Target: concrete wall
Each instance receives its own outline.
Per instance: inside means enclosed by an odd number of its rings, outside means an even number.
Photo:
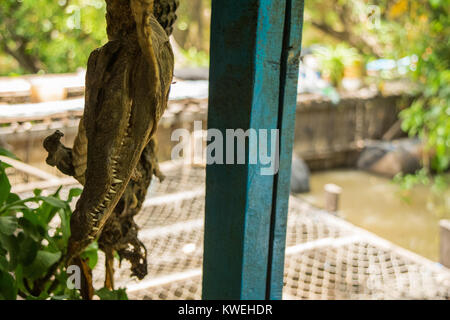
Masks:
[[[312,170],[317,170],[336,167],[354,166],[358,153],[362,146],[364,139],[380,139],[383,135],[398,119],[398,111],[410,105],[412,97],[401,93],[392,94],[385,96],[375,92],[361,90],[352,94],[343,95],[340,102],[336,105],[332,104],[328,99],[317,95],[305,94],[299,96],[297,111],[294,152],[304,158]],[[28,129],[21,128],[14,133],[8,132],[7,128],[0,128],[0,143],[6,146],[26,162],[45,169],[45,155],[42,145],[43,139],[58,129],[65,133],[64,142],[68,146],[72,145],[77,129],[77,119],[74,120],[30,125]],[[171,101],[158,129],[159,153],[161,161],[169,160],[172,148],[176,143],[169,140],[174,129],[183,128],[192,130],[194,120],[203,120],[203,128],[206,129],[207,107],[207,100],[200,100],[188,99],[181,101]]]

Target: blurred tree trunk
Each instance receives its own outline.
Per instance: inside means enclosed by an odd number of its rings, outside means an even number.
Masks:
[[[198,49],[203,50],[204,50],[203,39],[204,41],[204,33],[203,26],[204,28],[203,17],[203,0],[196,0],[194,3],[193,10],[192,15],[193,13],[193,20],[196,21],[197,26],[198,30],[196,39],[192,39],[197,42],[195,45]]]
[[[175,29],[173,34],[175,39],[179,46],[185,50],[194,47],[198,50],[206,51],[209,50],[209,45],[208,32],[209,24],[205,15],[205,10],[209,9],[209,4],[204,3],[204,0],[189,0],[181,3],[178,16],[179,16],[178,25]]]
[[[9,37],[7,37],[0,33],[0,41],[1,45],[0,49],[15,59],[22,68],[26,71],[30,73],[36,73],[42,68],[42,64],[37,57],[35,57],[27,53],[27,49],[28,39],[17,35],[10,31]],[[15,46],[11,46],[11,42],[15,42]],[[13,40],[8,42],[7,39]]]
[[[324,1],[315,1],[307,3],[309,12],[305,17],[305,21],[310,23],[314,27],[329,36],[339,41],[343,41],[356,48],[359,52],[377,57],[383,56],[384,49],[376,36],[367,32],[362,32],[357,27],[366,24],[361,19],[365,12],[355,12],[354,2],[349,1],[335,0],[326,0]],[[331,11],[334,15],[334,19],[328,19]]]
[[[6,53],[14,58],[25,71],[31,73],[35,73],[39,72],[41,63],[34,57],[26,53],[26,43],[21,43],[15,48],[11,48],[4,43],[2,45],[2,50]]]

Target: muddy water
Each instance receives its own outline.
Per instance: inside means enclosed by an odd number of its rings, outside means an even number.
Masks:
[[[324,207],[324,184],[333,183],[339,185],[343,189],[340,201],[340,210],[339,215],[348,221],[412,251],[435,261],[439,261],[439,220],[443,218],[450,218],[450,190],[446,191],[445,196],[437,197],[428,187],[420,186],[406,193],[402,192],[398,186],[392,183],[389,179],[354,170],[334,170],[311,174],[311,193],[300,195],[301,198],[319,207]]]

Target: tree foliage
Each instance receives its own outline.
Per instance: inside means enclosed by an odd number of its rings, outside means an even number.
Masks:
[[[433,158],[430,164],[425,163],[425,168],[444,173],[450,166],[449,81],[450,2],[445,0],[315,0],[305,2],[305,47],[317,42],[338,48],[337,44],[345,43],[359,51],[368,60],[376,58],[390,58],[397,59],[415,54],[419,59],[417,69],[412,75],[414,80],[422,85],[423,96],[402,113],[403,129],[412,135],[418,135],[425,141]],[[89,52],[106,41],[104,16],[105,0],[1,0],[0,5],[0,73],[16,72],[20,73],[51,72],[73,72],[78,67],[85,67]],[[208,61],[209,24],[211,1],[207,0],[182,1],[178,13],[179,18],[174,31],[174,36],[185,59],[198,65],[206,65]],[[2,62],[6,56],[12,57],[20,67],[2,71]],[[337,77],[342,75],[342,64],[330,55],[329,60]]]
[[[105,0],[1,0],[0,5],[0,55],[12,57],[16,62],[17,68],[9,68],[2,73],[8,73],[12,72],[25,73],[47,72],[52,73],[73,72],[79,67],[86,65],[88,56],[92,50],[98,47],[106,40],[105,24]]]
[[[410,77],[422,87],[422,94],[410,107],[401,113],[403,124],[402,128],[412,136],[419,136],[426,144],[426,155],[424,159],[424,171],[419,172],[418,176],[433,171],[440,173],[446,172],[450,166],[450,2],[446,0],[399,0],[395,1],[381,0],[376,1],[358,0],[319,0],[315,1],[306,1],[306,24],[324,34],[332,41],[348,43],[365,55],[367,59],[380,58],[391,58],[396,59],[413,55],[418,56],[418,65]],[[306,37],[309,43],[324,42],[323,37]],[[445,179],[441,176],[435,180],[441,183]],[[422,179],[410,179],[410,181],[430,181]]]
[[[426,36],[417,36],[414,42],[413,52],[419,57],[419,62],[414,76],[422,87],[422,96],[413,103],[411,107],[403,111],[401,115],[403,122],[403,129],[411,135],[419,135],[427,144],[427,149],[433,157],[430,164],[425,163],[425,170],[431,169],[439,173],[443,173],[449,169],[450,165],[450,2],[443,0],[429,0],[426,6],[420,7],[418,21],[421,34]]]

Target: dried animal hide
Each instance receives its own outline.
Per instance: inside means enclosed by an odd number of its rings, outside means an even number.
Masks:
[[[107,30],[109,42],[92,53],[88,62],[86,81],[85,109],[72,150],[59,143],[63,133],[58,131],[44,140],[44,147],[49,153],[47,163],[58,168],[61,172],[75,177],[85,187],[71,219],[71,235],[66,263],[74,259],[94,240],[98,239],[99,247],[106,253],[106,287],[113,288],[113,256],[116,251],[121,258],[130,261],[133,275],[141,279],[147,274],[147,250],[138,238],[138,228],[133,218],[140,211],[153,175],[161,178],[156,157],[156,142],[154,138],[158,123],[167,105],[169,92],[173,77],[174,59],[168,36],[176,19],[177,0],[107,0]]]

